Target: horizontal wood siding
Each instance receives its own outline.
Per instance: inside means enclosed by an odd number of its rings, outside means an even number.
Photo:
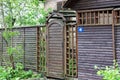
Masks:
[[[19,35],[12,38],[12,43],[13,47],[19,47],[21,46],[21,49],[19,48],[19,52],[21,53],[16,54],[16,53],[12,56],[15,56],[13,57],[17,59],[13,60],[16,62],[14,63],[19,62],[20,62],[24,64],[24,45],[23,47],[24,43],[24,29],[23,28],[19,28],[17,29],[13,29],[13,31],[15,31],[19,32]],[[18,57],[20,58],[17,58]]]
[[[77,10],[90,9],[100,8],[104,8],[111,7],[120,6],[120,0],[79,0],[75,3],[74,4],[74,5],[73,4],[73,3],[69,3],[72,4],[74,6],[72,6],[69,7],[73,7],[71,8]]]
[[[47,56],[47,64],[48,72],[47,70],[48,74],[48,77],[63,78],[64,73],[63,70],[64,72],[63,67],[63,50],[64,52],[63,47],[63,23],[61,23],[58,21],[54,21],[56,20],[52,21],[49,23],[47,29],[48,27],[48,35],[47,40],[48,42],[47,47],[48,47],[47,51],[48,49],[47,53],[48,51]]]
[[[36,70],[36,67],[37,63],[36,65],[37,61],[37,53],[36,55],[37,51],[36,47],[37,47],[36,43],[37,39],[36,41],[37,34],[36,36],[37,33],[36,28],[26,28],[25,31],[25,36],[24,34],[25,38],[25,68]]]
[[[29,69],[36,71],[37,66],[41,67],[40,63],[38,62],[36,61],[38,61],[38,57],[42,55],[41,54],[43,52],[40,52],[41,50],[42,47],[38,44],[39,48],[37,51],[37,38],[40,36],[42,37],[39,38],[43,39],[41,38],[45,39],[45,37],[41,36],[41,35],[45,35],[45,33],[43,33],[39,30],[41,34],[37,35],[37,28],[41,28],[41,30],[45,29],[45,25],[41,25],[43,26],[32,26],[20,27],[16,27],[12,29],[12,31],[16,31],[20,34],[19,35],[12,37],[12,42],[11,40],[12,46],[13,47],[18,49],[16,50],[20,51],[16,54],[17,53],[13,53],[15,64],[17,63],[15,62],[19,62],[23,63],[24,67],[27,71]],[[8,53],[6,52],[7,48],[6,42],[5,40],[2,36],[3,32],[4,32],[4,28],[1,28],[0,31],[0,65],[4,66],[8,64],[5,63],[8,63],[10,60]],[[39,52],[41,53],[38,55],[36,54]],[[44,63],[46,63],[45,60]],[[40,39],[39,41],[41,41]],[[46,44],[45,42],[44,44]]]
[[[116,26],[118,27],[115,27],[115,37],[116,49],[116,54],[118,63],[120,66],[120,26]]]
[[[2,30],[0,30],[0,56],[1,54],[0,59],[0,67],[2,64],[2,60],[3,48],[3,41],[2,34]]]
[[[96,75],[96,70],[94,68],[95,65],[102,67],[107,65],[109,65],[107,66],[112,65],[113,60],[112,45],[112,27],[110,26],[98,26],[94,27],[90,26],[92,27],[88,26],[90,27],[84,27],[84,32],[82,32],[78,33],[78,60],[78,74],[79,80],[101,80],[101,77]]]

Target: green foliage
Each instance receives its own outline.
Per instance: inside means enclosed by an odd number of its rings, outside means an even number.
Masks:
[[[5,30],[2,34],[3,37],[5,41],[10,42],[12,37],[14,37],[20,34],[18,33],[20,32],[16,31]]]
[[[3,26],[6,27],[4,26],[8,27],[17,26],[21,26],[36,25],[45,24],[46,18],[46,17],[51,10],[52,9],[45,10],[44,7],[44,1],[46,0],[1,0],[1,4],[3,4],[3,7],[4,9],[1,9],[4,14],[1,15],[4,15],[2,19],[6,25]],[[2,6],[0,6],[1,8],[2,8]]]
[[[42,76],[39,74],[34,74],[31,70],[27,71],[24,71],[24,68],[22,64],[21,63],[17,63],[16,66],[16,68],[14,69],[11,67],[0,67],[0,80],[19,80],[24,79],[22,80],[30,78],[37,78],[35,77],[39,78]]]
[[[10,28],[6,28],[4,32],[3,31],[2,35],[5,41],[7,46],[6,45],[7,49],[6,47],[6,52],[9,56],[10,58],[8,61],[5,57],[1,57],[5,59],[2,59],[6,62],[6,66],[10,66],[9,65],[11,66],[14,67],[14,63],[16,59],[17,61],[17,58],[20,58],[21,54],[22,56],[23,51],[21,46],[14,46],[13,48],[12,42],[12,38],[19,35],[19,32],[17,31],[12,31],[12,29]],[[13,58],[13,54],[18,54],[14,57]],[[9,64],[9,63],[10,63],[11,64]]]
[[[98,70],[97,74],[100,76],[103,76],[103,80],[120,80],[120,67],[119,69],[118,64],[117,64],[114,66],[107,66],[104,68],[99,68],[96,66],[95,65],[96,70],[97,68]],[[114,67],[116,66],[116,68]]]
[[[74,71],[74,68],[76,68],[75,62],[76,63],[74,59],[71,59],[69,60],[69,70],[70,70],[70,75],[74,74],[73,75],[76,75],[76,71]],[[74,72],[73,71],[74,71]]]
[[[23,47],[19,46],[14,47],[11,46],[7,47],[7,53],[10,54],[10,55],[15,53],[16,54],[23,53],[22,48]],[[21,53],[20,51],[21,49]]]
[[[46,70],[46,56],[42,54],[40,56],[40,60],[41,72],[45,72]]]
[[[7,48],[7,53],[10,55],[16,52],[16,48],[11,46]]]
[[[12,29],[14,26],[18,26],[35,25],[44,24],[46,20],[46,15],[48,14],[49,10],[47,12],[42,5],[43,5],[43,2],[41,2],[38,0],[0,0],[0,6],[2,14],[3,28],[4,26],[5,30],[2,34],[2,36],[5,41],[7,45],[6,48],[7,46],[6,52],[9,56],[8,55],[10,62],[5,62],[11,65],[13,66],[7,67],[9,66],[4,67],[0,67],[0,80],[17,80],[24,79],[22,80],[34,77],[38,77],[42,76],[40,75],[35,74],[35,76],[32,71],[28,70],[30,71],[25,71],[23,70],[23,66],[17,62],[16,68],[14,63],[15,61],[16,56],[17,56],[19,56],[15,54],[20,54],[23,53],[22,47],[20,46],[13,46],[12,43],[12,38],[19,35],[19,32],[15,31],[12,31]],[[44,45],[43,43],[42,45]],[[16,55],[15,57],[14,55],[15,55]],[[13,68],[15,67],[15,69]],[[43,59],[44,61],[44,58]]]

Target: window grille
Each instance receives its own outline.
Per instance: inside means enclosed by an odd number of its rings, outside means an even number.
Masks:
[[[97,11],[84,11],[78,12],[78,23],[81,25],[107,25],[112,24],[112,19],[113,21],[112,14],[112,10],[100,10],[102,11],[98,10],[99,11],[95,10]]]

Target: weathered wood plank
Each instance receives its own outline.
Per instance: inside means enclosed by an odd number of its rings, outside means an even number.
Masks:
[[[47,45],[47,64],[48,68],[47,66],[48,70],[47,73],[49,74],[46,74],[50,77],[63,78],[64,71],[63,68],[63,54],[64,56],[63,51],[63,37],[64,39],[63,34],[63,25],[64,27],[63,23],[60,23],[62,22],[55,20],[57,21],[52,21],[49,23],[47,29],[48,27],[47,42],[48,42]]]
[[[91,26],[87,27],[84,27],[84,29],[85,31],[81,33],[78,33],[78,60],[78,73],[79,79],[84,80],[86,79],[91,80],[89,79],[94,80],[101,80],[101,77],[97,76],[96,71],[94,68],[95,65],[100,66],[107,66],[112,65],[113,61],[112,40],[112,27],[110,26],[106,27],[102,26],[91,27],[93,26],[89,27]]]

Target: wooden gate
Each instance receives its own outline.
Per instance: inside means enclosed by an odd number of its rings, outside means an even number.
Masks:
[[[56,20],[58,19],[49,21],[48,19],[47,28],[47,76],[50,77],[59,78],[63,78],[64,76],[64,27],[65,25],[62,19],[60,20]],[[57,15],[55,14],[50,15],[52,16]],[[57,14],[58,16],[62,16],[58,14]]]

